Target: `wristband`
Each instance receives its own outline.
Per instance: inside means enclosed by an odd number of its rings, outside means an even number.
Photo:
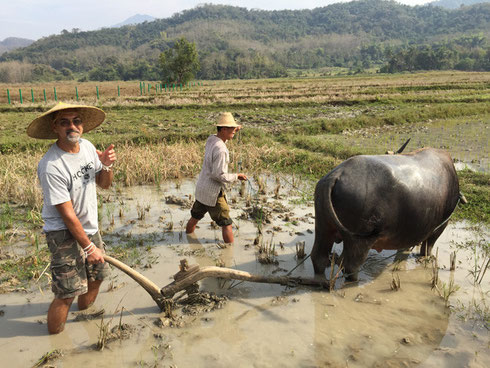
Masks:
[[[108,171],[111,171],[113,165],[112,163],[109,165],[108,166],[102,163],[102,170],[110,172]]]
[[[95,245],[92,241],[89,245],[84,248],[82,248],[84,252],[88,252],[91,246],[95,246]]]

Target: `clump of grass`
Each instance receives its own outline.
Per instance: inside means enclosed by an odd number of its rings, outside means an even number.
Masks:
[[[454,251],[450,253],[450,271],[454,271],[456,267],[456,251]]]
[[[43,355],[33,367],[33,368],[37,368],[42,366],[46,366],[45,364],[49,362],[51,362],[63,356],[63,354],[62,350],[58,349],[54,349],[54,350],[48,352]]]
[[[110,321],[104,324],[104,316],[102,316],[99,327],[99,332],[98,339],[96,345],[96,349],[100,351],[104,349],[108,339],[110,332],[109,333]]]
[[[281,188],[281,183],[279,177],[276,176],[276,185],[274,191],[274,197],[275,199],[279,199],[279,192]]]
[[[438,287],[439,281],[439,276],[438,272],[439,272],[437,257],[438,253],[438,249],[436,252],[436,256],[431,258],[431,264],[432,266],[431,271],[432,269],[431,288],[433,289]]]
[[[263,195],[267,194],[266,187],[265,183],[261,176],[257,176],[256,180],[258,187],[258,193]]]
[[[390,285],[391,289],[391,290],[398,291],[401,287],[401,283],[400,278],[398,274],[399,273],[392,272],[392,280]]]
[[[472,276],[474,284],[480,284],[485,276],[487,271],[490,267],[490,243],[485,239],[488,239],[481,228],[478,233],[479,239],[474,240],[470,240],[462,243],[456,243],[456,248],[464,249],[468,250],[472,252],[472,257],[470,257],[469,261],[472,262],[472,266],[468,273]]]
[[[296,258],[298,259],[302,259],[306,256],[305,249],[305,241],[301,241],[296,243]]]
[[[442,284],[441,288],[437,287],[436,288],[440,296],[444,299],[446,307],[450,306],[449,305],[449,300],[450,296],[459,290],[460,288],[458,285],[454,284],[454,280],[452,278],[449,283],[442,282]]]
[[[276,259],[277,255],[277,253],[275,250],[275,245],[273,242],[273,238],[272,236],[270,242],[264,242],[262,241],[258,244],[257,249],[257,258],[259,263],[264,264],[276,264],[276,265],[280,262]]]

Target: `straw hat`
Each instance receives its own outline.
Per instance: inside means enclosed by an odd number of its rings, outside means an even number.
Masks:
[[[78,112],[83,123],[83,133],[87,132],[99,126],[105,120],[105,112],[98,108],[92,106],[69,104],[60,102],[60,103],[38,117],[31,122],[27,129],[28,136],[40,139],[56,139],[57,137],[56,133],[52,130],[52,124],[58,112],[63,110],[74,109]]]
[[[241,125],[238,125],[230,112],[223,112],[219,114],[218,123],[215,125],[218,127],[238,127]]]

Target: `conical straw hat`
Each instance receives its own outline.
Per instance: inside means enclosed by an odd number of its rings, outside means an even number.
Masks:
[[[218,123],[215,125],[218,127],[238,127],[241,126],[237,124],[233,116],[230,112],[223,112],[219,114]]]
[[[57,112],[64,110],[73,109],[77,110],[83,123],[83,133],[87,132],[99,126],[105,120],[105,112],[98,108],[91,106],[64,103],[60,102],[55,106],[32,121],[26,130],[29,137],[41,139],[56,139],[57,137],[56,133],[52,130],[52,124]]]

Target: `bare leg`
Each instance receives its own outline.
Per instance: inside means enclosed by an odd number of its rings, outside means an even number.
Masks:
[[[48,310],[47,322],[48,328],[48,332],[51,334],[57,334],[63,331],[65,325],[69,310],[74,298],[61,299],[55,298],[52,302]]]
[[[93,281],[89,281],[88,284],[88,292],[78,297],[78,306],[79,310],[84,310],[88,308],[94,303],[99,291],[100,286],[102,282],[102,280],[97,280]]]
[[[186,226],[186,233],[189,234],[194,233],[196,226],[199,221],[199,220],[192,217],[191,217],[188,222]]]
[[[230,225],[223,226],[222,229],[223,241],[226,243],[232,243],[234,242],[234,238],[233,231],[231,223]]]

